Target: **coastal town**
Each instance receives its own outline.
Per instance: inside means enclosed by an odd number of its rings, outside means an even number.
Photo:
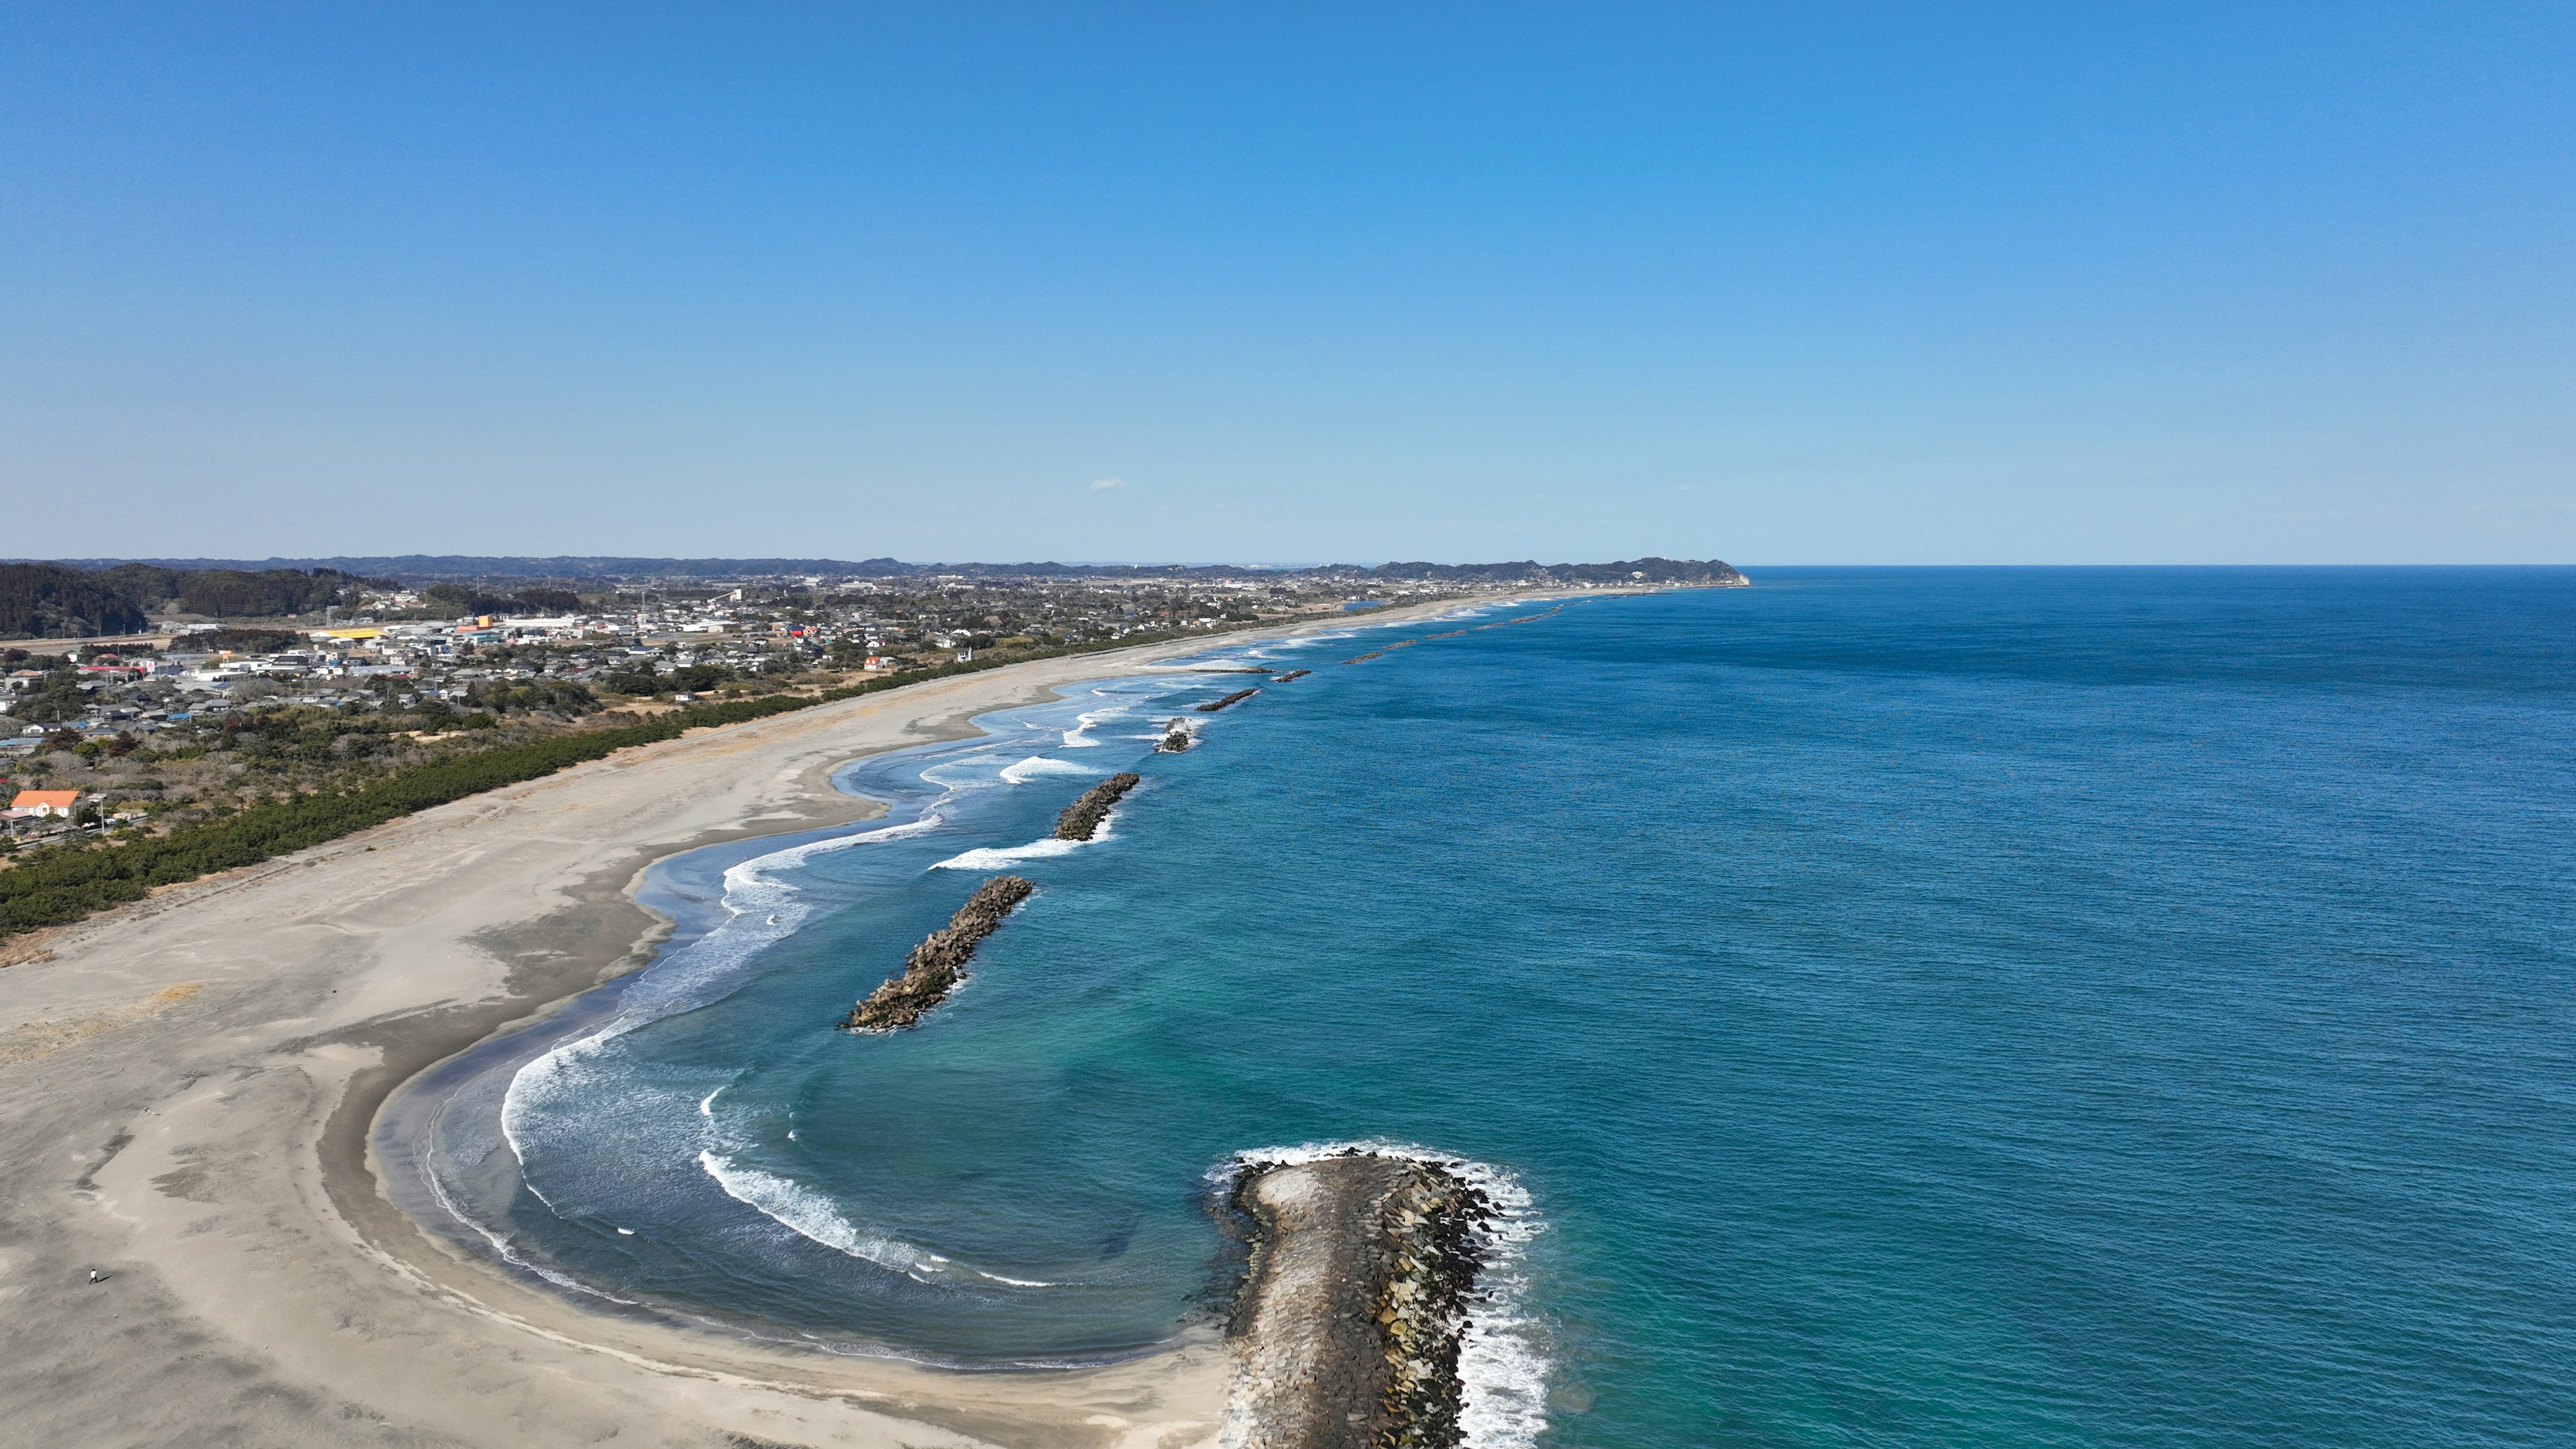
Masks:
[[[1,620],[0,680],[0,846],[164,830],[286,794],[332,788],[451,753],[743,696],[805,693],[936,666],[1201,635],[1385,606],[1494,595],[1546,584],[1572,588],[1726,583],[1741,578],[1723,564],[1649,559],[1606,565],[1389,566],[1292,570],[1034,566],[926,568],[895,575],[772,574],[414,580],[314,570],[170,570],[130,564],[98,572],[48,564],[0,564],[19,617]],[[123,603],[82,594],[110,584],[124,588]],[[86,638],[25,637],[85,627]]]

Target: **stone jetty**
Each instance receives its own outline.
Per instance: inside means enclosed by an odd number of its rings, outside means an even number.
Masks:
[[[1071,841],[1090,841],[1114,805],[1140,782],[1141,776],[1131,772],[1121,772],[1088,790],[1061,812],[1053,832],[1054,839]]]
[[[1274,676],[1273,683],[1286,683],[1304,677],[1312,671],[1302,668]]]
[[[1239,690],[1218,699],[1196,705],[1197,711],[1211,713],[1217,712],[1260,692],[1256,687]]]
[[[1222,1443],[1240,1449],[1448,1449],[1460,1443],[1461,1384],[1457,1365],[1470,1296],[1482,1259],[1483,1230],[1497,1210],[1482,1191],[1442,1164],[1357,1150],[1305,1163],[1246,1165],[1228,1203],[1252,1233],[1251,1263],[1228,1329],[1235,1357]]]
[[[1168,724],[1166,732],[1155,748],[1159,752],[1179,753],[1188,750],[1195,741],[1184,720],[1174,719]]]
[[[964,967],[978,946],[1034,889],[1032,882],[1020,877],[1007,875],[988,878],[953,915],[947,926],[934,931],[910,951],[904,972],[891,978],[858,1004],[839,1025],[852,1032],[881,1032],[910,1028],[939,1003],[965,978]]]

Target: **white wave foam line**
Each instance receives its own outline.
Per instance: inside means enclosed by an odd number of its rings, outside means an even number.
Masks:
[[[996,869],[1028,860],[1062,856],[1093,842],[1047,838],[1016,847],[991,847],[972,849],[934,864],[928,869],[981,870]],[[1096,834],[1095,841],[1106,837]]]
[[[1461,1442],[1468,1449],[1533,1449],[1546,1427],[1546,1389],[1552,1366],[1540,1344],[1540,1327],[1524,1310],[1526,1245],[1546,1227],[1534,1211],[1529,1194],[1510,1173],[1494,1166],[1415,1145],[1375,1140],[1315,1143],[1242,1152],[1207,1173],[1211,1188],[1223,1194],[1241,1173],[1256,1166],[1289,1165],[1360,1153],[1424,1162],[1444,1168],[1484,1193],[1497,1212],[1478,1232],[1483,1259],[1461,1337],[1458,1372],[1462,1387]]]
[[[697,1157],[701,1168],[731,1197],[803,1237],[844,1254],[896,1271],[926,1283],[933,1281],[948,1259],[907,1243],[863,1231],[844,1217],[822,1196],[789,1179],[736,1163],[708,1148]]]
[[[1067,747],[1096,747],[1100,742],[1090,737],[1090,731],[1098,724],[1124,716],[1128,711],[1126,707],[1120,706],[1084,712],[1078,715],[1076,726],[1062,733],[1062,743]],[[1099,695],[1106,691],[1094,691]]]
[[[699,1165],[729,1196],[805,1238],[849,1256],[899,1272],[929,1285],[963,1278],[1018,1287],[1037,1288],[1063,1286],[1049,1281],[1016,1279],[963,1264],[916,1245],[862,1229],[848,1219],[822,1194],[780,1175],[741,1164],[710,1148],[699,1153]]]
[[[1090,777],[1100,774],[1098,770],[1071,762],[1044,756],[1030,756],[1004,769],[999,776],[1002,780],[1015,786],[1037,778],[1055,776],[1075,776]]]
[[[705,934],[634,981],[622,999],[619,1013],[592,1033],[554,1047],[520,1067],[504,1090],[500,1118],[501,1134],[520,1164],[522,1182],[552,1211],[553,1205],[529,1173],[551,1126],[549,1109],[579,1095],[585,1088],[583,1064],[617,1038],[651,1022],[702,1005],[731,987],[735,978],[763,949],[793,933],[810,915],[793,888],[771,874],[821,854],[871,842],[923,833],[943,823],[936,807],[952,796],[944,794],[915,821],[791,847],[735,864],[724,873],[721,902],[728,916]]]
[[[918,777],[923,781],[940,786],[952,795],[961,790],[992,788],[999,783],[998,778],[977,772],[960,775],[955,772],[965,767],[987,764],[997,758],[993,752],[985,751],[936,763],[921,770]]]

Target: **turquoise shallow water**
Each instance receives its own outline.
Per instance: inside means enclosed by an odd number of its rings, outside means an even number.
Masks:
[[[387,1121],[389,1156],[424,1161],[443,1201],[414,1208],[579,1294],[819,1346],[996,1366],[1129,1353],[1206,1320],[1230,1269],[1206,1203],[1210,1171],[1241,1150],[1368,1138],[1419,1145],[1485,1164],[1529,1198],[1475,1350],[1475,1438],[1486,1444],[2562,1444],[2576,1440],[2575,1008],[2576,571],[1771,571],[1753,589],[1581,601],[1550,617],[1333,662],[1454,625],[1376,628],[1263,656],[1317,672],[1212,718],[1191,754],[1149,756],[1153,725],[1241,677],[1119,682],[989,720],[990,739],[863,762],[848,783],[899,803],[873,832],[682,858],[654,886],[691,927],[658,965],[528,1038],[492,1044],[436,1075]],[[919,1032],[859,1040],[828,1025],[994,869],[1028,874],[1042,890],[983,950],[972,981]],[[1097,844],[1019,854],[1093,778],[1132,765],[1148,777]]]

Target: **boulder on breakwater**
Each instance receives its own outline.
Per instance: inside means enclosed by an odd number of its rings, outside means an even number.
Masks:
[[[1199,704],[1196,708],[1200,712],[1214,713],[1222,710],[1261,691],[1256,687],[1236,691],[1219,699]]]
[[[1035,890],[1026,878],[1006,875],[988,878],[953,915],[947,926],[934,931],[908,953],[906,969],[858,1003],[839,1026],[847,1031],[890,1031],[912,1027],[965,977],[964,967],[982,940],[1000,926],[1004,918]]]
[[[1140,782],[1141,776],[1131,772],[1121,772],[1087,791],[1061,812],[1053,832],[1053,838],[1070,841],[1090,841],[1113,806]]]
[[[1273,683],[1286,683],[1304,677],[1312,671],[1302,668],[1274,676]]]
[[[1461,1384],[1457,1370],[1468,1299],[1482,1261],[1482,1229],[1497,1213],[1486,1194],[1440,1163],[1358,1151],[1302,1163],[1247,1163],[1228,1203],[1251,1224],[1252,1250],[1246,1281],[1228,1328],[1236,1354],[1222,1443],[1252,1449],[1445,1449],[1460,1443]]]
[[[1188,750],[1195,740],[1183,720],[1174,719],[1168,724],[1166,732],[1155,748],[1159,752],[1179,753]]]

